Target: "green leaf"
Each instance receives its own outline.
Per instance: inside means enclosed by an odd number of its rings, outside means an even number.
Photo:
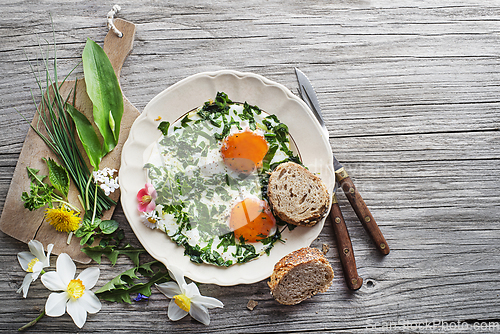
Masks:
[[[119,225],[119,224],[117,221],[113,220],[103,220],[99,225],[100,228],[102,233],[105,234],[110,234],[114,232],[118,229]]]
[[[171,124],[167,121],[164,121],[159,124],[158,128],[162,133],[162,134],[166,136],[168,133],[168,129],[170,125]]]
[[[94,121],[98,128],[104,140],[104,152],[108,153],[115,147],[118,142],[119,132],[123,111],[123,98],[119,84],[111,63],[103,49],[96,43],[88,38],[82,55],[84,74],[88,96],[93,103],[93,111]]]
[[[110,109],[109,113],[108,118],[109,116],[109,126],[113,133],[114,136],[116,133],[116,122],[114,121],[114,117],[112,112]],[[118,137],[118,135],[116,138],[117,141]],[[119,131],[118,129],[118,133],[119,135]]]
[[[86,232],[82,237],[80,241],[80,245],[85,245],[93,235],[93,232]]]
[[[31,167],[26,167],[27,169],[28,175],[31,181],[33,182],[37,182],[41,184],[43,184],[43,179],[47,176],[45,175],[37,175],[39,171],[38,169],[30,168]]]
[[[96,133],[90,121],[86,118],[84,114],[79,111],[72,105],[68,103],[66,105],[66,109],[73,120],[75,124],[78,135],[91,164],[95,170],[99,170],[99,165],[103,156],[105,155],[103,151],[102,146]]]
[[[31,182],[30,187],[30,193],[24,192],[20,195],[24,203],[24,207],[32,211],[33,211],[48,204],[50,206],[51,206],[54,187],[43,183],[39,185]]]
[[[55,196],[54,192],[55,188],[52,186],[43,182],[46,176],[44,175],[38,175],[39,170],[33,168],[27,167],[28,175],[30,179],[30,192],[23,192],[21,195],[21,199],[24,203],[24,207],[32,211],[37,209],[46,205],[52,206],[53,196]]]
[[[151,287],[155,284],[160,284],[171,280],[164,265],[156,260],[142,265],[134,267],[120,274],[107,283],[96,292],[95,294],[101,299],[113,302],[120,302],[131,303],[131,294],[135,294],[140,293],[146,296],[151,296]],[[134,282],[140,279],[139,275],[149,279],[149,282]],[[157,266],[156,270],[152,269]]]
[[[122,248],[116,248],[116,246],[110,245],[104,247],[99,246],[91,247],[85,247],[81,249],[82,251],[95,261],[100,264],[103,255],[107,257],[110,261],[112,265],[115,265],[118,257],[121,254],[128,256],[134,263],[134,264],[138,265],[139,261],[139,255],[145,252],[145,250],[141,248],[135,248],[129,245]]]
[[[70,181],[70,177],[68,172],[66,168],[58,164],[51,158],[47,159],[42,159],[45,161],[49,169],[49,179],[54,188],[60,192],[66,199],[69,191]]]
[[[119,254],[122,254],[127,256],[133,261],[135,265],[139,265],[139,255],[145,252],[145,250],[143,249],[138,249],[133,247],[129,245],[126,245],[126,246],[118,250]]]

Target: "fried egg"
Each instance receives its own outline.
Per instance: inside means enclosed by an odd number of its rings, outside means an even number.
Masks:
[[[185,248],[185,253],[195,262],[227,266],[248,261],[269,252],[276,241],[280,239],[280,226],[273,215],[265,195],[266,182],[271,166],[297,158],[290,149],[290,142],[286,128],[276,117],[262,111],[257,107],[246,104],[233,103],[222,93],[218,93],[215,102],[209,101],[170,125],[157,142],[145,167],[150,181],[158,192],[157,204],[161,205],[154,228],[164,231],[172,241]],[[151,228],[151,218],[147,225]]]
[[[230,169],[238,173],[243,173],[247,174],[252,172],[258,168],[262,167],[262,162],[268,151],[268,144],[263,135],[247,129],[246,130],[233,133],[224,139],[221,151],[222,158],[226,166]]]

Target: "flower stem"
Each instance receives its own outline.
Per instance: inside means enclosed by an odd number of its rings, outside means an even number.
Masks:
[[[86,198],[85,197],[86,206],[85,210],[90,210],[89,195],[89,189],[92,178],[92,173],[91,173],[87,183],[86,186],[85,190],[85,194]]]
[[[82,196],[79,194],[77,197],[80,203],[80,204],[85,211],[85,205],[83,201]]]
[[[18,331],[22,331],[28,328],[33,326],[41,319],[45,316],[45,310],[43,310],[38,317],[33,320],[25,325],[19,328]]]
[[[68,202],[63,200],[53,200],[53,202],[60,203],[61,203],[69,207],[78,213],[80,213],[80,210]]]
[[[98,187],[96,185],[95,190],[95,199],[96,199],[94,203],[93,213],[92,220],[92,226],[95,220],[96,215],[97,199],[97,191]]]
[[[67,245],[70,245],[72,239],[73,233],[73,231],[70,231],[68,235],[67,241]]]

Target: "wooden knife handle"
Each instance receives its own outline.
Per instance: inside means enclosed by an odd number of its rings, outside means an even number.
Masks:
[[[358,218],[375,244],[380,253],[387,255],[390,251],[388,244],[363,199],[349,176],[343,167],[336,171],[335,170],[336,179],[339,183],[355,212]]]
[[[356,290],[362,286],[363,280],[358,274],[353,250],[349,234],[335,194],[333,196],[330,214],[331,222],[333,227],[340,259],[346,283],[349,289]]]

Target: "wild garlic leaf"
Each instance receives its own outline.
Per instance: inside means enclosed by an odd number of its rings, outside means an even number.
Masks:
[[[65,198],[67,198],[69,190],[70,183],[70,179],[68,171],[62,166],[58,164],[51,158],[47,159],[42,159],[45,161],[49,169],[49,179],[55,189],[59,191]]]
[[[109,116],[109,126],[113,133],[114,136],[116,133],[116,122],[115,122],[113,114],[111,110],[109,112],[108,118]],[[116,135],[116,140],[118,139],[118,135],[117,137]],[[119,136],[119,128],[118,130],[118,134]]]
[[[103,146],[105,154],[111,151],[115,147],[118,142],[119,132],[124,107],[122,93],[116,76],[111,63],[103,49],[96,43],[88,38],[82,55],[84,74],[88,96],[93,103],[93,111],[94,121],[98,128],[104,140]]]
[[[79,111],[72,105],[68,103],[66,105],[66,109],[68,113],[72,118],[76,128],[78,135],[91,164],[95,170],[99,170],[99,165],[104,154],[102,146],[96,133],[92,125],[85,115]]]

